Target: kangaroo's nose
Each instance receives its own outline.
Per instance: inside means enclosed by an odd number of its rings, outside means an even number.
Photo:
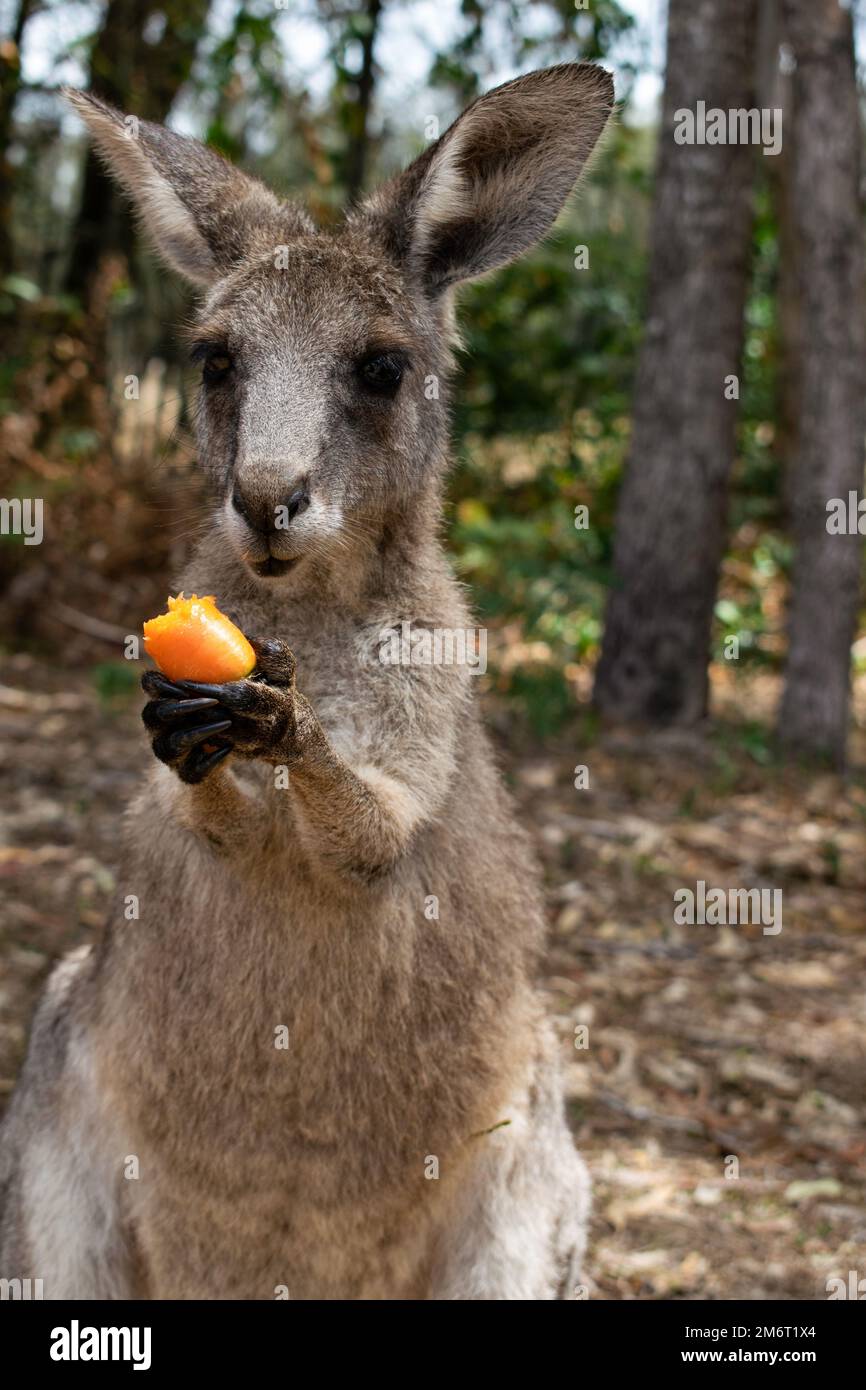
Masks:
[[[285,501],[275,504],[270,504],[263,500],[246,497],[237,485],[233,488],[232,499],[232,506],[244,519],[251,528],[264,535],[268,535],[277,530],[285,529],[295,518],[310,506],[310,498],[306,483],[294,489]]]
[[[305,484],[294,490],[290,496],[286,504],[288,519],[291,522],[298,515],[304,512],[310,506],[310,497]]]

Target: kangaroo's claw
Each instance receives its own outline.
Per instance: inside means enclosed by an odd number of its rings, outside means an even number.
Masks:
[[[219,684],[185,681],[178,682],[179,692],[183,698],[189,701],[196,699],[208,699],[220,704],[226,711],[253,714],[269,706],[267,685],[248,679]]]
[[[160,734],[153,742],[153,750],[156,757],[170,765],[186,752],[228,730],[231,726],[231,720],[218,721]]]
[[[152,738],[152,750],[158,759],[174,769],[183,781],[194,784],[202,781],[233,749],[232,740],[224,736],[231,730],[232,722],[228,711],[220,708],[218,700],[212,695],[189,698],[180,684],[170,681],[159,672],[148,671],[141,681],[146,692],[156,697],[147,702],[142,712],[142,719]]]
[[[226,744],[210,749],[208,743],[195,747],[177,767],[177,771],[181,780],[188,784],[198,784],[226,757],[233,751],[231,746]]]
[[[177,684],[171,681],[159,671],[149,670],[142,676],[141,684],[144,691],[148,694],[158,697],[182,697],[183,693]]]
[[[206,709],[211,710],[218,705],[218,701],[212,697],[186,700],[151,700],[142,710],[142,720],[150,730],[159,730],[165,725],[195,715]]]

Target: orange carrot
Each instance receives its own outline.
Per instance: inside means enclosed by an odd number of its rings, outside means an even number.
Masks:
[[[255,652],[244,634],[217,608],[214,596],[199,597],[194,594],[189,599],[182,594],[168,598],[168,611],[144,623],[144,648],[163,673],[170,679],[217,683],[239,679],[249,675],[254,668],[256,660]]]

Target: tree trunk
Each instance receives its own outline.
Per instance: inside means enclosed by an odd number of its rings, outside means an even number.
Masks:
[[[144,119],[164,121],[178,91],[188,76],[209,9],[208,0],[109,0],[102,26],[91,53],[90,90],[120,109]],[[119,251],[128,245],[130,220],[124,201],[104,171],[91,145],[86,156],[80,207],[72,238],[66,288],[73,293],[84,293],[105,254]],[[164,22],[164,29],[157,39],[144,38],[149,28]]]
[[[787,42],[782,13],[782,0],[764,0],[759,12],[758,99],[760,106],[783,110],[783,145],[779,154],[764,161],[777,230],[778,272],[775,293],[776,330],[775,335],[776,371],[774,433],[772,451],[780,479],[780,488],[786,520],[790,519],[791,479],[790,461],[796,452],[799,421],[801,338],[799,285],[799,243],[794,215],[791,162],[796,140],[792,99],[792,76],[789,68],[790,46]]]
[[[35,6],[35,0],[19,0],[10,36],[0,44],[0,126],[0,279],[12,269],[11,209],[14,178],[8,159],[8,148],[11,140],[14,108],[21,81],[20,57],[24,31]]]
[[[350,135],[346,158],[346,194],[348,203],[354,202],[363,191],[369,146],[369,121],[375,80],[374,51],[378,25],[382,6],[382,0],[366,0],[364,11],[366,22],[361,42],[362,56],[356,84],[356,97],[351,114]]]
[[[615,534],[613,587],[608,602],[602,652],[595,684],[595,699],[602,712],[613,718],[658,724],[692,724],[706,713],[711,625],[725,534],[727,482],[735,451],[737,399],[725,399],[726,379],[738,373],[750,251],[754,149],[745,144],[674,143],[675,112],[705,101],[707,110],[753,107],[757,0],[670,0],[667,65],[653,215],[645,334],[637,369],[631,446],[619,502]]]
[[[844,761],[849,705],[850,659],[860,595],[862,538],[855,534],[829,534],[827,501],[863,491],[866,420],[866,267],[859,186],[861,129],[856,84],[851,13],[834,0],[784,0],[786,31],[797,64],[793,80],[797,138],[791,153],[793,210],[799,245],[798,286],[800,309],[799,419],[791,489],[792,523],[796,550],[789,622],[789,651],[779,723],[780,738],[795,753]]]

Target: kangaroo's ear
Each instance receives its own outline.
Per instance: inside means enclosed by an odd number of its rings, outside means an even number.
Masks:
[[[439,139],[404,172],[373,195],[359,212],[384,242],[389,253],[418,276],[432,295],[458,281],[477,276],[517,257],[548,232],[574,186],[611,113],[615,94],[610,74],[593,64],[565,64],[533,72],[504,84],[476,100]]]
[[[245,174],[199,141],[178,135],[165,127],[121,113],[90,94],[67,89],[64,95],[85,122],[108,169],[131,198],[149,236],[164,259],[185,277],[200,285],[211,285],[254,249],[265,250],[305,231],[313,230],[313,224],[303,210],[279,201],[263,184]]]

